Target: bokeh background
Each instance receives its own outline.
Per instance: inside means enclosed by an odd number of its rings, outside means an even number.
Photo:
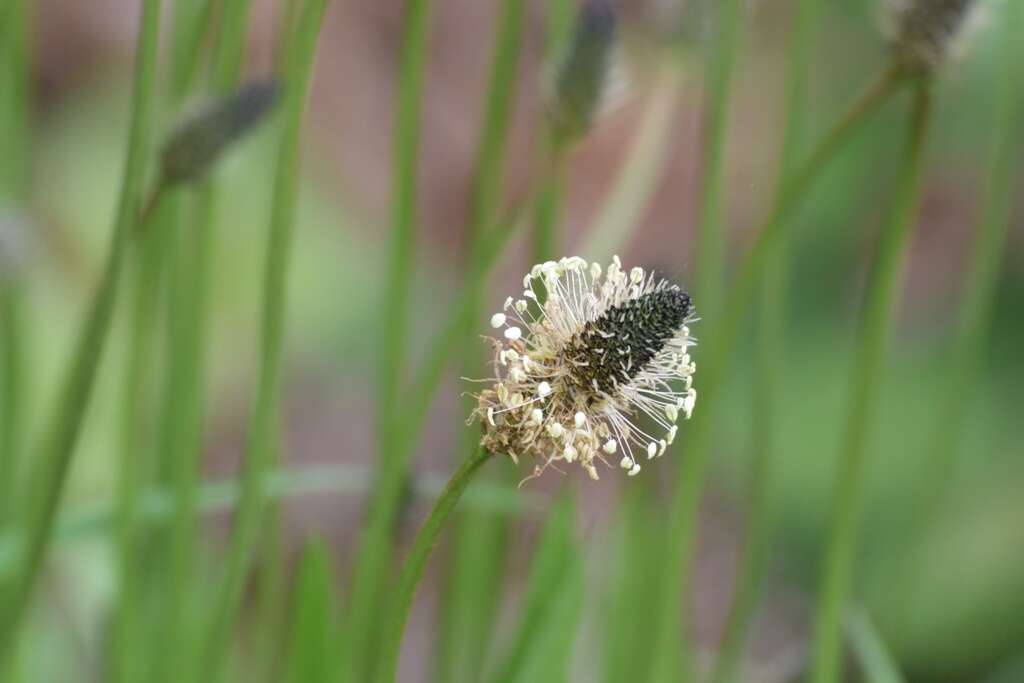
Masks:
[[[908,681],[1024,681],[1024,362],[1024,197],[1020,164],[1015,172],[1010,229],[982,364],[962,407],[967,422],[951,482],[932,523],[922,528],[913,512],[929,500],[933,451],[951,363],[951,339],[966,263],[983,206],[1000,54],[991,26],[976,35],[967,54],[940,73],[922,196],[871,451],[868,499],[855,592]],[[390,209],[392,129],[404,7],[398,0],[337,0],[329,10],[321,39],[303,145],[304,162],[287,335],[283,466],[295,474],[283,505],[289,565],[312,538],[325,538],[342,597],[372,475],[374,367]],[[772,489],[772,550],[751,645],[752,680],[795,681],[806,664],[810,620],[848,390],[863,282],[890,203],[908,101],[903,95],[888,104],[831,166],[797,214],[777,434],[781,444]],[[97,275],[115,206],[124,147],[138,3],[131,0],[35,0],[33,7],[29,198],[17,211],[29,247],[26,270],[30,325],[28,414],[37,432]],[[701,146],[703,51],[700,26],[681,39],[667,31],[685,16],[672,0],[620,0],[630,88],[571,155],[561,237],[566,255],[585,246],[649,107],[667,105],[669,120],[650,192],[619,244],[623,262],[660,270],[685,285],[693,279]],[[519,603],[541,521],[559,489],[576,488],[579,550],[586,555],[586,588],[570,679],[597,681],[604,623],[622,617],[644,630],[638,604],[609,605],[611,587],[647,579],[618,556],[630,534],[655,533],[676,464],[664,458],[630,480],[611,473],[594,484],[575,471],[513,487],[528,471],[501,460],[459,512],[509,518],[494,637],[472,646],[486,662],[499,658],[519,620]],[[417,359],[458,292],[465,255],[464,240],[497,2],[441,0],[435,4],[423,110],[411,355]],[[25,646],[31,681],[102,681],[102,651],[117,579],[110,516],[115,484],[119,375],[126,330],[116,327],[73,466],[54,547]],[[272,136],[263,130],[226,160],[216,238],[204,475],[211,483],[229,480],[239,464],[257,375],[260,274],[273,157]],[[786,55],[794,2],[766,0],[750,4],[734,91],[725,164],[729,251],[735,257],[748,246],[775,188]],[[756,335],[750,334],[734,370],[702,510],[690,617],[701,651],[713,656],[728,614],[747,515],[747,483],[753,436],[752,360]],[[825,3],[807,100],[808,142],[835,118],[882,66],[887,55],[874,0]],[[417,453],[399,537],[406,543],[465,447],[462,367],[453,362]],[[544,3],[534,2],[527,13],[504,195],[511,206],[537,177],[545,30]],[[401,681],[432,681],[451,557],[442,543],[413,613],[403,652]],[[271,69],[276,4],[255,0],[244,73],[258,79]],[[494,276],[478,332],[530,266],[525,240],[517,239]],[[211,559],[220,552],[230,520],[228,506],[212,502],[203,529]],[[640,492],[647,502],[643,530],[624,524],[622,497]],[[673,61],[672,78],[664,79],[663,61]]]

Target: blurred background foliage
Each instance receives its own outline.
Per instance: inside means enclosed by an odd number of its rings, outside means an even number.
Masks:
[[[917,525],[915,512],[930,501],[934,439],[952,361],[950,340],[965,264],[982,207],[999,73],[999,3],[993,3],[993,21],[978,34],[966,59],[949,65],[939,80],[922,198],[881,398],[881,419],[872,441],[867,510],[856,592],[906,681],[1024,681],[1024,367],[1019,354],[1024,345],[1024,177],[1016,167],[1010,231],[981,369],[963,402],[966,424],[948,496],[942,498],[933,524]],[[282,504],[294,623],[276,650],[297,653],[284,673],[293,680],[325,680],[350,565],[371,474],[373,362],[388,221],[391,120],[404,12],[399,1],[337,0],[326,15],[303,142],[304,158],[287,334],[283,468],[321,474],[320,486],[298,487]],[[399,680],[430,681],[438,651],[473,660],[448,667],[445,680],[580,680],[630,681],[630,663],[644,654],[645,586],[660,565],[657,551],[673,464],[666,458],[629,481],[612,473],[597,483],[551,473],[511,496],[509,486],[527,473],[502,459],[456,514],[513,516],[500,548],[479,552],[502,552],[503,567],[481,631],[463,630],[455,645],[436,642],[446,605],[442,588],[452,560],[444,544],[412,615]],[[905,95],[885,107],[831,166],[797,213],[777,429],[780,443],[771,497],[777,520],[750,653],[750,680],[793,681],[803,668],[849,379],[862,286],[898,165]],[[29,194],[16,208],[32,239],[25,279],[29,324],[26,432],[36,434],[97,273],[116,202],[125,136],[136,1],[37,0],[32,3],[32,95],[28,142]],[[568,160],[562,231],[567,254],[585,239],[648,104],[663,85],[653,76],[665,59],[685,74],[667,138],[664,165],[621,254],[624,262],[658,269],[685,284],[692,281],[703,64],[700,31],[672,44],[663,27],[680,19],[669,0],[621,1],[633,84],[627,100],[604,118]],[[120,361],[127,342],[123,311],[119,313],[64,500],[56,542],[21,649],[24,681],[99,680],[117,574],[111,524],[102,522],[115,493]],[[412,330],[407,345],[414,363],[456,294],[496,2],[445,0],[435,6],[424,99]],[[266,127],[229,158],[222,171],[213,278],[205,478],[220,481],[231,477],[239,461],[257,362],[262,238],[273,173],[273,131]],[[750,2],[729,122],[725,190],[730,255],[742,254],[770,199],[780,138],[783,65],[794,2]],[[756,334],[750,333],[734,364],[703,510],[690,616],[701,652],[714,653],[728,611],[746,510],[746,476],[753,447],[751,377]],[[831,122],[885,61],[873,0],[824,3],[806,103],[810,139]],[[532,2],[525,13],[523,58],[518,68],[505,201],[521,198],[536,173],[545,3]],[[418,449],[400,538],[407,540],[464,443],[458,374],[453,365]],[[244,73],[256,78],[270,70],[275,5],[254,2]],[[528,246],[517,239],[498,270],[477,330],[528,268]],[[205,516],[206,561],[217,563],[227,519],[222,508]],[[239,648],[258,649],[258,612],[248,608]],[[518,641],[524,623],[546,635],[543,653]],[[550,496],[562,488],[575,489],[575,521]],[[245,655],[234,670],[246,676]]]

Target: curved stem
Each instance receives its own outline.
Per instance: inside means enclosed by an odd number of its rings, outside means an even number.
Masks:
[[[727,683],[741,678],[743,654],[767,560],[772,515],[770,493],[776,444],[775,428],[783,378],[785,317],[787,312],[786,291],[789,258],[786,239],[780,239],[769,254],[759,303],[757,369],[753,394],[754,416],[753,461],[748,475],[747,492],[748,507],[746,536],[741,554],[734,598],[711,680],[715,683]],[[802,0],[797,10],[789,57],[786,93],[786,119],[779,165],[780,192],[792,175],[805,121],[803,102],[815,26],[822,3],[818,0]]]
[[[713,423],[717,399],[726,371],[726,365],[737,340],[740,321],[750,305],[760,274],[771,250],[790,225],[789,218],[829,162],[857,132],[861,126],[906,80],[902,71],[893,66],[874,82],[814,148],[779,194],[754,244],[739,267],[718,321],[712,320],[713,327],[701,337],[705,351],[701,359],[699,380],[701,397],[692,427],[681,443],[687,450],[677,473],[678,489],[669,518],[672,528],[666,553],[666,576],[675,577],[667,586],[656,623],[652,680],[670,680],[672,658],[678,634],[686,636],[681,617],[683,611],[680,607],[690,580],[691,554],[697,508],[700,502],[705,470],[710,455]]]
[[[40,570],[51,534],[64,485],[92,391],[96,374],[114,314],[119,282],[131,229],[137,219],[141,195],[141,181],[147,160],[155,89],[160,17],[160,0],[147,0],[143,4],[138,35],[132,109],[132,120],[118,209],[102,279],[75,347],[70,367],[61,390],[53,419],[45,433],[44,441],[36,460],[37,466],[36,478],[26,490],[33,492],[27,501],[27,549],[13,585],[5,585],[0,613],[0,662],[5,660],[28,602],[34,581]]]
[[[430,556],[438,542],[445,523],[458,502],[474,474],[491,456],[490,451],[480,448],[459,467],[452,477],[429,515],[418,532],[403,565],[389,615],[377,669],[376,680],[381,683],[388,683],[395,680],[401,643],[412,602]]]
[[[379,338],[381,348],[378,359],[376,413],[377,461],[379,480],[370,501],[367,521],[358,541],[351,581],[351,602],[346,622],[342,659],[353,680],[364,680],[379,630],[377,607],[386,587],[390,555],[390,532],[407,469],[407,458],[401,448],[398,435],[400,423],[398,405],[405,373],[409,323],[408,310],[414,267],[416,203],[418,190],[417,173],[421,128],[422,93],[427,60],[433,1],[429,0],[410,0],[406,5],[403,50],[394,135],[391,242],[384,298],[381,304],[382,327]]]
[[[862,514],[867,452],[884,366],[885,352],[897,296],[900,274],[914,224],[923,167],[923,153],[930,108],[929,85],[925,80],[917,85],[904,164],[901,170],[895,203],[889,224],[884,227],[878,257],[871,276],[859,343],[852,401],[841,455],[827,536],[828,542],[815,621],[813,660],[810,680],[814,683],[831,683],[839,679],[841,647],[841,622],[849,591],[855,556],[857,531]]]
[[[249,431],[238,512],[228,551],[223,586],[213,612],[211,633],[205,644],[205,676],[215,676],[237,613],[263,518],[265,499],[262,482],[277,446],[281,373],[286,316],[287,288],[298,191],[300,133],[310,86],[316,47],[328,0],[309,0],[300,21],[288,70],[288,89],[283,106],[284,121],[278,150],[272,211],[266,249],[263,279],[260,381]]]

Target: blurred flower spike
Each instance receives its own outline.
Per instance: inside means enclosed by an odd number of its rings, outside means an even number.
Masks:
[[[492,453],[506,454],[515,462],[524,455],[537,460],[532,477],[555,463],[578,464],[594,479],[598,478],[597,464],[617,464],[632,477],[641,470],[640,460],[661,456],[676,437],[678,416],[690,417],[697,397],[691,381],[696,368],[687,350],[695,344],[687,325],[695,320],[691,298],[677,286],[638,267],[625,272],[617,255],[606,269],[575,256],[536,265],[524,278],[522,299],[509,298],[489,322],[502,338],[493,340],[495,376],[489,387],[476,396],[478,403],[472,417],[483,424],[482,445]],[[539,280],[548,296],[541,305],[533,285]]]
[[[885,32],[893,43],[901,68],[911,73],[927,73],[939,68],[948,59],[960,56],[966,49],[969,37],[982,20],[981,0],[885,0],[883,19]]]
[[[162,151],[162,178],[165,185],[193,182],[203,177],[230,146],[261,122],[271,110],[279,97],[281,89],[277,82],[271,81],[246,85],[235,93],[220,99],[173,132]]]
[[[586,135],[600,111],[607,106],[610,96],[616,88],[616,79],[613,73],[617,18],[609,0],[585,0],[579,12],[570,42],[555,63],[550,90],[549,111],[554,139],[560,143],[569,143]]]

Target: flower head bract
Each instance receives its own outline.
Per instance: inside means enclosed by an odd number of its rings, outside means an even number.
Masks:
[[[479,393],[474,415],[483,425],[482,446],[495,453],[505,453],[515,461],[526,455],[536,460],[535,475],[557,462],[577,463],[597,480],[597,464],[616,462],[632,476],[641,470],[640,460],[661,456],[675,439],[679,415],[690,417],[697,396],[691,381],[696,368],[687,350],[695,344],[687,325],[694,321],[692,299],[679,287],[638,267],[625,272],[617,256],[606,270],[577,256],[536,265],[524,279],[523,298],[508,297],[501,312],[492,316],[491,327],[502,331],[501,338],[493,339],[495,376],[490,387]]]

